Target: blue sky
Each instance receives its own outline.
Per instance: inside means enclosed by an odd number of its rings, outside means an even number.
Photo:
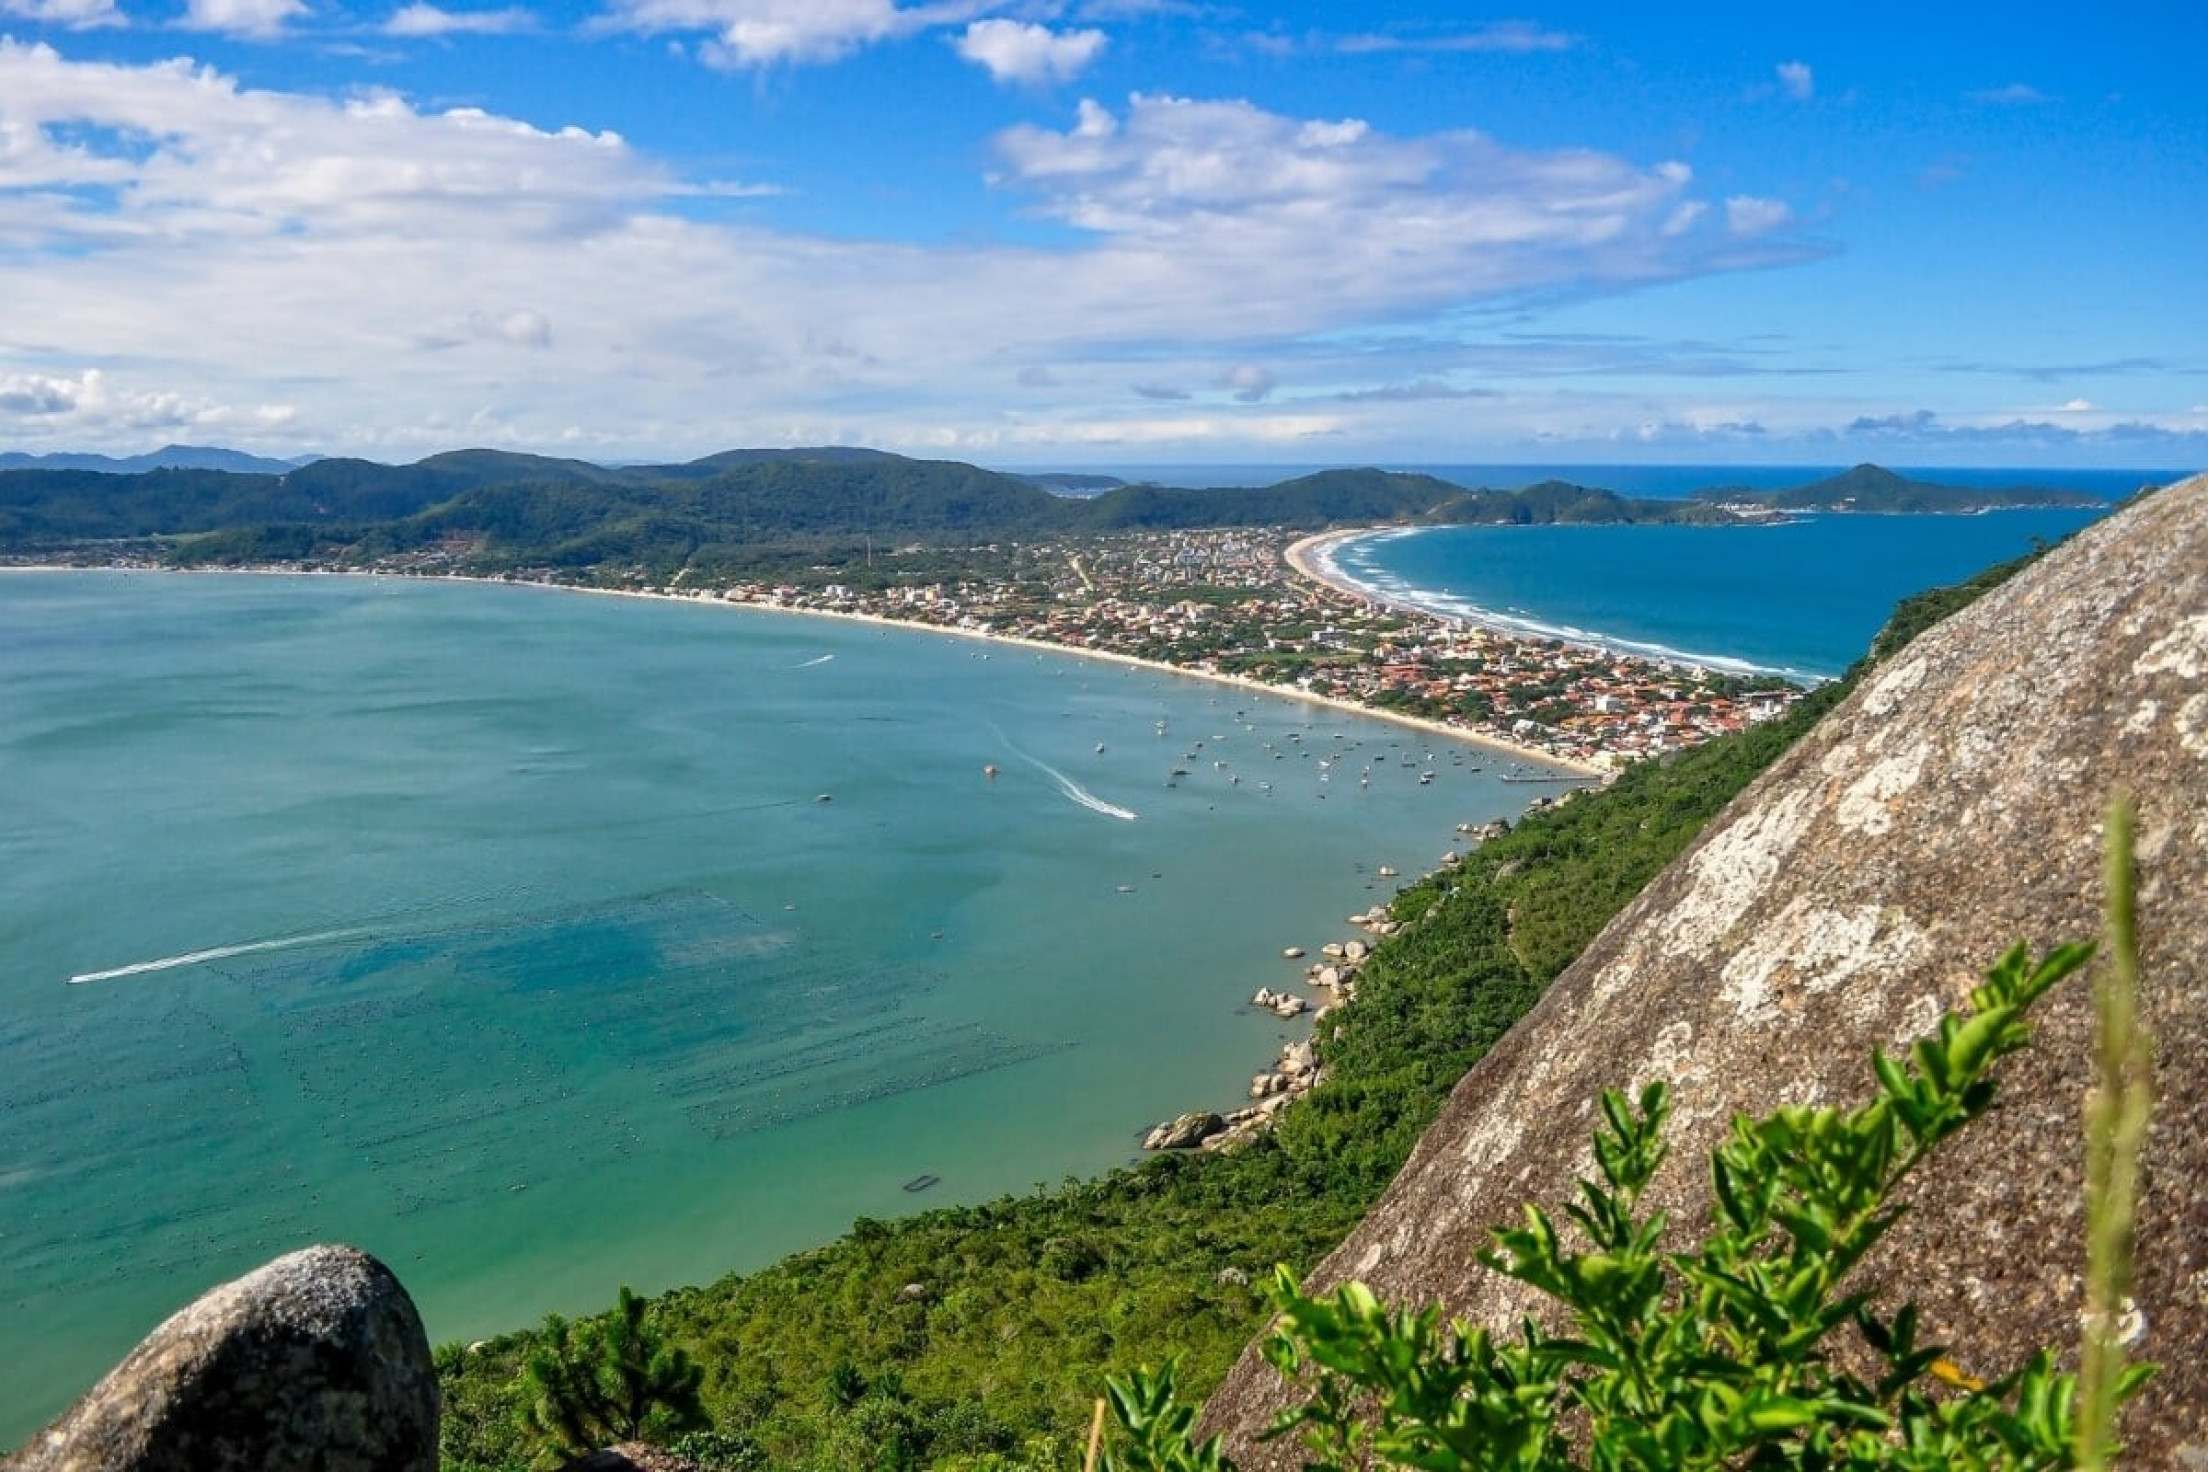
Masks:
[[[2208,459],[2208,95],[2198,83],[2208,30],[2199,5],[1777,8],[1560,5],[1492,12],[1439,3],[1228,5],[1189,0],[588,0],[342,5],[333,0],[0,0],[0,447],[141,449],[173,438],[399,458],[475,443],[615,458],[703,452],[733,444],[851,442],[1000,463],[1502,460],[2192,466]]]

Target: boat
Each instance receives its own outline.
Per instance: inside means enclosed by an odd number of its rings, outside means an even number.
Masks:
[[[924,1173],[913,1178],[904,1184],[902,1190],[911,1193],[923,1192],[939,1184],[941,1178],[934,1174]]]
[[[996,779],[1000,773],[999,767],[992,763],[983,765],[983,774],[987,779],[992,780]]]

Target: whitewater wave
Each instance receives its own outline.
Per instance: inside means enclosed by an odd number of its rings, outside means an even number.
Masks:
[[[85,984],[192,966],[238,956],[361,938],[370,932],[356,928],[259,940],[159,958],[110,969],[77,974],[68,978],[69,985]]]
[[[993,727],[1005,747],[1021,760],[1047,775],[1067,799],[1088,810],[1122,821],[1135,821],[1140,817],[1137,812],[1110,802],[1094,794],[1063,772],[1020,748],[1009,740],[1000,729]]]
[[[1422,587],[1379,570],[1364,558],[1346,567],[1339,553],[1421,533],[1422,527],[1374,534],[1342,543],[1330,570],[1379,601],[1506,632],[1709,669],[1735,675],[1776,675],[1792,680],[1820,683],[1833,678],[1828,674],[1789,666],[1766,664],[1735,656],[1696,651],[1543,619],[1525,610],[1498,610],[1442,590]]]
[[[802,669],[814,667],[832,661],[836,657],[832,652],[800,663],[791,668],[796,669]]]

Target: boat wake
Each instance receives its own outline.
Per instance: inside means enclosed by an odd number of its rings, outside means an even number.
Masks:
[[[356,939],[369,934],[365,929],[355,928],[290,936],[249,942],[154,959],[111,969],[77,974],[68,978],[69,985],[85,984],[192,966],[243,955]]]
[[[831,661],[836,657],[832,652],[800,663],[791,668],[796,669],[802,669],[814,667]]]
[[[1137,812],[1104,800],[1088,790],[1063,772],[1020,748],[1006,737],[1001,729],[992,727],[1007,749],[1020,759],[1048,776],[1067,799],[1088,810],[1122,821],[1135,821],[1140,817]]]

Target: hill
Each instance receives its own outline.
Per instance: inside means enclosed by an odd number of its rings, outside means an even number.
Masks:
[[[1904,1044],[2016,941],[2041,948],[2099,933],[2099,816],[2118,783],[2139,802],[2143,1022],[2158,1040],[2155,1120],[2146,1151],[2134,1295],[2144,1329],[2135,1355],[2163,1366],[2128,1420],[2126,1466],[2177,1466],[2208,1429],[2208,1309],[2199,1292],[2199,1183],[2208,1172],[2208,703],[2199,692],[2208,657],[2207,476],[2153,494],[2075,536],[2001,587],[1907,645],[1734,800],[1561,974],[1526,1019],[1467,1072],[1387,1194],[1316,1275],[1321,1286],[1354,1277],[1403,1305],[1438,1303],[1498,1330],[1517,1324],[1531,1303],[1522,1285],[1476,1266],[1492,1226],[1517,1221],[1521,1203],[1571,1201],[1598,1092],[1667,1077],[1674,1091],[1673,1161],[1644,1204],[1689,1227],[1712,1215],[1712,1177],[1698,1166],[1738,1112],[1757,1117],[1785,1102],[1866,1099],[1872,1048]],[[1852,1279],[1889,1313],[1906,1294],[1965,1375],[1992,1382],[2018,1368],[2034,1347],[2077,1342],[2084,1243],[2081,1104],[2094,1074],[2092,992],[2067,983],[2038,1008],[2035,1046],[2004,1067],[2002,1105],[1911,1186],[1906,1213]],[[1254,1440],[1286,1397],[1271,1367],[1246,1354],[1208,1412],[1245,1468],[1291,1466],[1290,1446]]]
[[[243,474],[282,474],[317,457],[294,460],[273,459],[226,448],[172,444],[145,454],[123,457],[66,452],[33,455],[22,452],[0,452],[0,471],[30,469],[94,471],[109,474],[137,474],[159,469],[215,470]]]
[[[1763,507],[1778,511],[1829,511],[1901,514],[1955,514],[2016,507],[2102,507],[2108,503],[2101,497],[2074,491],[2041,487],[1968,487],[1913,480],[1873,464],[1862,464],[1835,476],[1789,489],[1774,491],[1735,487],[1697,491],[1697,500]]]
[[[1872,466],[1786,492],[1709,490],[1687,500],[1632,499],[1605,489],[1552,480],[1517,490],[1470,489],[1429,475],[1357,467],[1324,471],[1264,487],[1204,489],[1115,484],[1087,497],[1057,494],[1067,488],[955,461],[918,460],[858,447],[732,450],[681,464],[615,466],[485,449],[450,451],[401,467],[340,457],[268,474],[213,470],[0,470],[0,555],[159,541],[137,551],[192,566],[309,559],[355,565],[436,550],[446,563],[485,573],[524,567],[638,566],[669,575],[684,566],[704,575],[792,560],[830,566],[855,561],[880,538],[953,544],[1058,534],[1240,527],[1306,530],[1369,524],[1719,524],[1795,510],[1976,510],[1990,504],[2101,505],[2096,499],[2059,491],[1981,491],[1912,482]]]

